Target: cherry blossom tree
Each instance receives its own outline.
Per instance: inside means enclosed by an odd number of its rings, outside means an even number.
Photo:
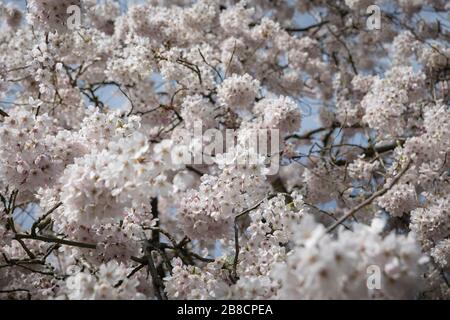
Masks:
[[[334,1],[312,0],[204,0],[142,1],[50,0],[2,1],[0,5],[1,25],[0,44],[0,299],[450,299],[450,137],[449,88],[450,70],[450,2],[443,0],[342,0]]]

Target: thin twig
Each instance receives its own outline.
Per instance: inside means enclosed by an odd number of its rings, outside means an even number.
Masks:
[[[364,201],[352,209],[348,212],[332,225],[327,229],[327,233],[331,232],[337,227],[351,216],[352,216],[358,211],[364,207],[368,205],[375,199],[381,196],[391,189],[394,185],[408,169],[410,165],[411,161],[409,159],[408,161],[404,167],[391,181],[387,186],[374,193],[368,198]]]
[[[86,243],[79,242],[70,240],[62,239],[54,237],[47,237],[38,235],[24,234],[16,234],[15,237],[16,240],[21,239],[30,239],[37,240],[49,243],[56,243],[65,245],[70,246],[80,247],[81,248],[96,249],[96,244]]]
[[[59,202],[45,213],[34,222],[31,228],[31,233],[32,235],[36,235],[36,230],[45,219],[58,208],[62,205],[62,202]]]

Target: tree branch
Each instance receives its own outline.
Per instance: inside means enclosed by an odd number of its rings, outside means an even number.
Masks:
[[[409,159],[408,161],[404,167],[392,180],[387,186],[374,193],[368,198],[364,201],[352,209],[327,229],[327,233],[331,232],[337,227],[351,216],[364,207],[370,204],[375,199],[381,196],[391,189],[401,177],[408,169],[410,165],[411,161]]]

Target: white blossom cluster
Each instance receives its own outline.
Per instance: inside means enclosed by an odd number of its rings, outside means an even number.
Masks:
[[[66,10],[71,6],[76,6],[81,7],[81,0],[31,0],[28,5],[30,12],[28,16],[29,21],[33,24],[37,26],[49,29],[59,29],[67,27],[67,21],[70,16]]]
[[[316,224],[311,216],[306,216],[298,227],[296,241],[296,246],[288,256],[285,264],[280,264],[273,271],[274,277],[280,281],[279,297],[286,299],[357,299],[380,298],[396,299],[413,298],[417,295],[421,287],[421,282],[417,280],[425,261],[423,257],[419,246],[411,234],[407,236],[397,235],[392,233],[383,238],[380,234],[384,222],[374,219],[371,226],[360,225],[352,231],[341,229],[336,240],[325,234],[324,226]],[[373,265],[382,274],[377,291],[375,282],[373,287],[367,285],[370,280],[367,275]]]
[[[373,84],[370,92],[366,95],[362,101],[362,107],[366,110],[362,120],[367,123],[369,127],[393,136],[401,136],[406,128],[411,125],[408,121],[417,110],[419,106],[416,104],[417,98],[424,95],[424,84],[425,74],[415,74],[412,67],[395,67],[387,72],[384,79],[376,79]],[[409,117],[402,117],[404,113],[409,113]],[[400,122],[405,120],[405,124]]]
[[[266,186],[264,172],[264,159],[258,159],[258,163],[250,164],[246,164],[246,160],[254,155],[255,151],[253,149],[247,150],[240,146],[223,155],[217,156],[217,161],[222,171],[219,176],[204,175],[201,179],[201,183],[198,190],[189,190],[181,203],[180,212],[181,216],[180,218],[182,226],[188,236],[195,239],[216,239],[217,236],[225,236],[230,235],[230,226],[232,225],[234,217],[259,199],[263,198],[270,186]],[[261,157],[256,154],[255,157]]]
[[[78,300],[82,299],[95,300],[139,299],[143,299],[146,297],[136,289],[139,285],[138,279],[129,279],[126,277],[127,273],[127,269],[113,260],[105,264],[101,264],[95,274],[81,271],[77,273],[74,269],[75,274],[68,277],[66,281],[66,286],[63,290],[64,294],[66,294],[68,298]]]
[[[16,110],[16,112],[6,119],[0,129],[0,140],[3,147],[0,152],[0,156],[2,160],[1,176],[2,182],[13,187],[19,187],[24,190],[35,191],[40,187],[51,186],[62,172],[64,158],[70,150],[66,150],[66,155],[57,153],[53,151],[54,146],[46,139],[56,131],[51,118],[46,115],[39,116],[35,118],[31,112],[24,110]]]
[[[179,259],[174,262],[173,276],[167,277],[167,285],[166,289],[168,296],[177,299],[267,299],[274,298],[280,285],[270,277],[271,271],[279,261],[283,261],[286,257],[286,247],[292,236],[291,224],[298,223],[306,210],[302,198],[299,194],[293,193],[293,202],[287,203],[281,195],[269,200],[265,200],[258,209],[251,213],[249,217],[251,222],[240,238],[244,243],[236,269],[240,277],[236,282],[223,268],[230,268],[232,252],[224,254],[214,262],[207,264],[204,269],[190,266],[184,266]]]
[[[231,109],[245,109],[253,104],[257,95],[259,88],[259,81],[252,79],[250,75],[246,74],[242,76],[233,75],[224,80],[224,81],[218,89],[218,99],[227,107]]]

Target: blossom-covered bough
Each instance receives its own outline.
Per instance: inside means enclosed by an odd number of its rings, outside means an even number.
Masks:
[[[450,92],[450,4],[446,0],[391,1],[369,0],[225,1],[203,0],[193,1],[29,0],[21,7],[3,0],[1,4],[0,52],[0,298],[65,299],[450,299],[450,114],[449,110]]]

